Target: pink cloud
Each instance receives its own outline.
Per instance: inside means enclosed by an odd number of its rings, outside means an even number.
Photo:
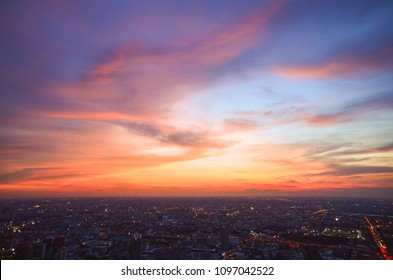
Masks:
[[[300,121],[305,122],[311,125],[315,126],[319,126],[323,127],[324,126],[328,126],[337,125],[350,122],[353,120],[349,117],[344,114],[336,113],[338,114],[330,114],[310,115],[300,115],[298,116]]]
[[[370,54],[358,57],[349,55],[348,57],[335,58],[332,60],[321,63],[308,65],[288,66],[279,66],[273,71],[284,77],[295,78],[305,78],[303,79],[312,78],[346,77],[348,78],[359,77],[370,72],[381,72],[393,70],[393,48],[385,48]]]
[[[68,101],[69,107],[40,110],[39,115],[56,119],[94,121],[105,122],[113,126],[116,121],[128,122],[133,125],[126,127],[129,132],[155,140],[160,145],[199,143],[192,146],[204,149],[222,147],[229,144],[220,140],[220,136],[208,129],[195,133],[193,128],[182,128],[169,125],[172,120],[183,117],[176,112],[176,104],[189,95],[197,94],[198,90],[207,86],[215,79],[212,75],[212,71],[236,57],[259,40],[262,31],[267,28],[269,18],[282,7],[285,1],[277,1],[240,22],[221,31],[217,31],[202,38],[192,38],[153,48],[148,45],[131,43],[122,45],[112,51],[107,53],[83,75],[79,82],[59,85],[47,91],[53,92]],[[232,126],[251,128],[255,124],[250,122],[236,123],[232,121]],[[145,128],[156,129],[154,133],[141,130],[141,125],[135,126],[141,123]]]

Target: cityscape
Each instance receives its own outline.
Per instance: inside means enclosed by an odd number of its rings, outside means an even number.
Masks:
[[[204,0],[85,1],[75,0],[0,1],[0,259],[17,266],[16,260],[381,260],[378,264],[393,257],[393,0]]]
[[[393,200],[355,199],[231,197],[203,198],[82,198],[2,200],[0,208],[1,214],[1,235],[0,239],[1,259],[56,260],[180,260],[186,259],[201,260],[391,260],[393,255]]]

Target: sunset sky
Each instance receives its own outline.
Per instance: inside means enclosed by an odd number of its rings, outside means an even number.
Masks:
[[[283,195],[360,196],[393,197],[393,1],[70,1],[1,1],[0,8],[0,197],[59,196],[134,196]]]

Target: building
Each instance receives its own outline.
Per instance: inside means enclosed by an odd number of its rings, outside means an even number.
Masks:
[[[141,259],[142,251],[142,240],[140,236],[135,235],[130,242],[130,259],[133,260],[139,260]]]
[[[220,237],[221,245],[223,249],[228,249],[229,247],[229,241],[230,229],[229,225],[228,225],[221,227]]]

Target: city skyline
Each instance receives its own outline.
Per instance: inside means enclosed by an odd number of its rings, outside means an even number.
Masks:
[[[123,198],[72,198],[38,199],[15,199],[3,200],[0,209],[0,259],[59,260],[125,260],[284,260],[393,260],[393,200],[382,199],[270,198],[257,198],[253,197],[233,198],[224,197],[220,198]]]
[[[393,32],[393,2],[389,1],[170,1],[125,1],[84,3],[79,1],[22,1],[0,3],[0,35],[2,39],[0,58],[0,192],[1,198],[104,196],[229,196],[354,197],[393,198]]]

